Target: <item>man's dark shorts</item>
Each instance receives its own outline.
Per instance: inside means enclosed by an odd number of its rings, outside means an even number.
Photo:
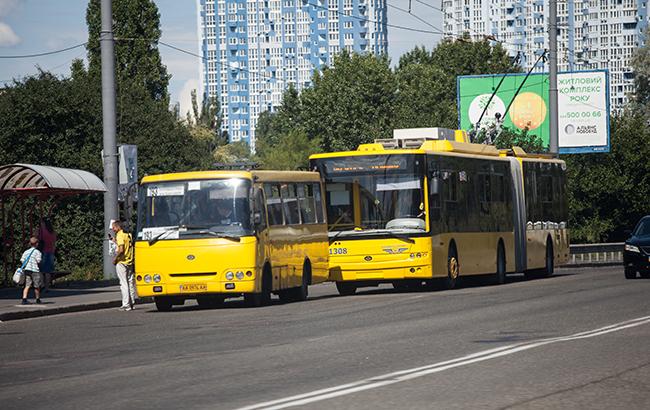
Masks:
[[[28,287],[41,288],[43,284],[43,274],[40,272],[35,272],[27,270],[24,271],[25,275],[25,286]]]

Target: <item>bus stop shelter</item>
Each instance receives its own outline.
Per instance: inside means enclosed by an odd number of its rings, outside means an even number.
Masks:
[[[48,166],[27,164],[13,164],[0,166],[0,218],[2,227],[0,253],[2,260],[3,275],[0,279],[5,285],[9,283],[9,278],[17,266],[17,256],[16,246],[26,247],[31,236],[41,217],[49,217],[63,198],[79,195],[106,192],[106,186],[97,176],[89,172],[81,170]],[[19,234],[15,235],[17,226]]]

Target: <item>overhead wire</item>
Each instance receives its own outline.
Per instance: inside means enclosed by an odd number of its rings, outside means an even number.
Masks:
[[[51,51],[47,52],[42,52],[33,54],[17,55],[0,55],[0,59],[15,59],[32,58],[46,56],[65,52],[74,49],[84,46],[88,43],[86,42],[79,44],[61,49]]]

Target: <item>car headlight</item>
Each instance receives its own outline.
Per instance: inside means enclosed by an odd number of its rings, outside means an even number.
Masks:
[[[237,279],[240,280],[244,278],[244,273],[241,271],[237,271],[236,274]]]
[[[146,283],[150,283],[152,279],[151,275],[148,274],[144,276],[144,282]]]
[[[153,276],[153,280],[156,284],[157,283],[161,281],[161,276],[158,274],[154,274]]]
[[[638,247],[633,245],[627,244],[625,244],[625,250],[628,251],[633,252],[640,253],[640,251]]]
[[[228,271],[225,276],[227,280],[233,280],[234,276],[234,275],[232,271]]]

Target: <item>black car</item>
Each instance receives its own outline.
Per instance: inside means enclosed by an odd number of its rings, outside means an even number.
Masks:
[[[635,279],[638,271],[642,278],[650,278],[650,215],[642,218],[632,232],[630,237],[625,243],[624,259],[625,275],[627,279]]]

